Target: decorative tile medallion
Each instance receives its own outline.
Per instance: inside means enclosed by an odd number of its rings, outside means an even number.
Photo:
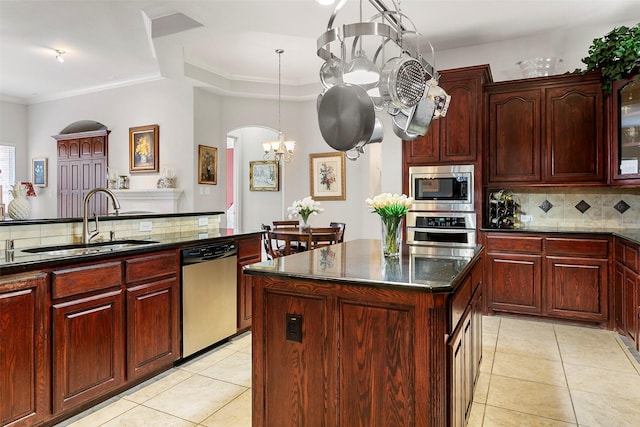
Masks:
[[[575,208],[578,210],[583,214],[589,209],[591,208],[591,204],[590,206],[586,201],[582,200],[577,204],[576,203]]]
[[[630,207],[624,200],[620,200],[615,206],[614,204],[614,209],[616,209],[620,214],[624,214]]]
[[[546,213],[553,207],[552,203],[545,199],[545,201],[538,207]]]

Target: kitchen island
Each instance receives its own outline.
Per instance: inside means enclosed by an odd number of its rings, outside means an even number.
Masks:
[[[483,248],[432,248],[404,247],[401,259],[383,259],[379,240],[355,240],[244,267],[253,284],[253,426],[355,426],[465,426],[481,359],[481,284],[483,273]]]

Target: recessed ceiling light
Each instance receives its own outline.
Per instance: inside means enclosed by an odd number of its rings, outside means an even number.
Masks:
[[[63,63],[64,61],[64,57],[62,56],[66,53],[64,50],[60,50],[56,49],[56,59],[59,61],[57,62]]]
[[[321,5],[331,5],[336,2],[334,1],[336,0],[315,0]]]

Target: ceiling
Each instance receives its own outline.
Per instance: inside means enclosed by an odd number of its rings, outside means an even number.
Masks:
[[[273,96],[273,86],[278,80],[278,57],[274,50],[282,47],[282,84],[289,87],[319,84],[318,72],[322,62],[316,55],[316,40],[326,29],[333,6],[321,6],[314,0],[89,0],[0,0],[0,94],[3,99],[26,103],[39,102],[91,91],[166,77],[180,79],[223,93],[239,95]],[[529,36],[550,31],[567,31],[576,26],[625,22],[640,15],[637,0],[401,0],[400,8],[416,27],[434,46],[436,51]],[[336,25],[359,21],[359,1],[350,0],[338,14]],[[375,14],[368,1],[362,3],[364,21]],[[55,48],[66,51],[64,64],[55,61]],[[391,8],[392,0],[383,0]]]

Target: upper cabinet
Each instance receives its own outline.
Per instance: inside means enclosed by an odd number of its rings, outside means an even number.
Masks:
[[[604,106],[599,73],[586,73],[529,79],[490,84],[485,87],[486,93],[487,136],[486,143],[486,177],[488,185],[512,186],[515,182],[519,185],[569,184],[604,184],[607,178],[605,168]]]
[[[633,77],[615,82],[613,86],[612,94],[609,98],[608,106],[610,110],[610,131],[612,154],[611,174],[613,184],[640,184],[640,172],[639,168],[640,154],[640,81]]]
[[[492,80],[489,65],[483,65],[440,71],[439,85],[452,97],[446,117],[432,121],[426,135],[411,141],[403,141],[403,160],[405,165],[424,165],[442,163],[452,164],[461,163],[474,163],[477,159],[482,133],[482,91],[483,85]]]

